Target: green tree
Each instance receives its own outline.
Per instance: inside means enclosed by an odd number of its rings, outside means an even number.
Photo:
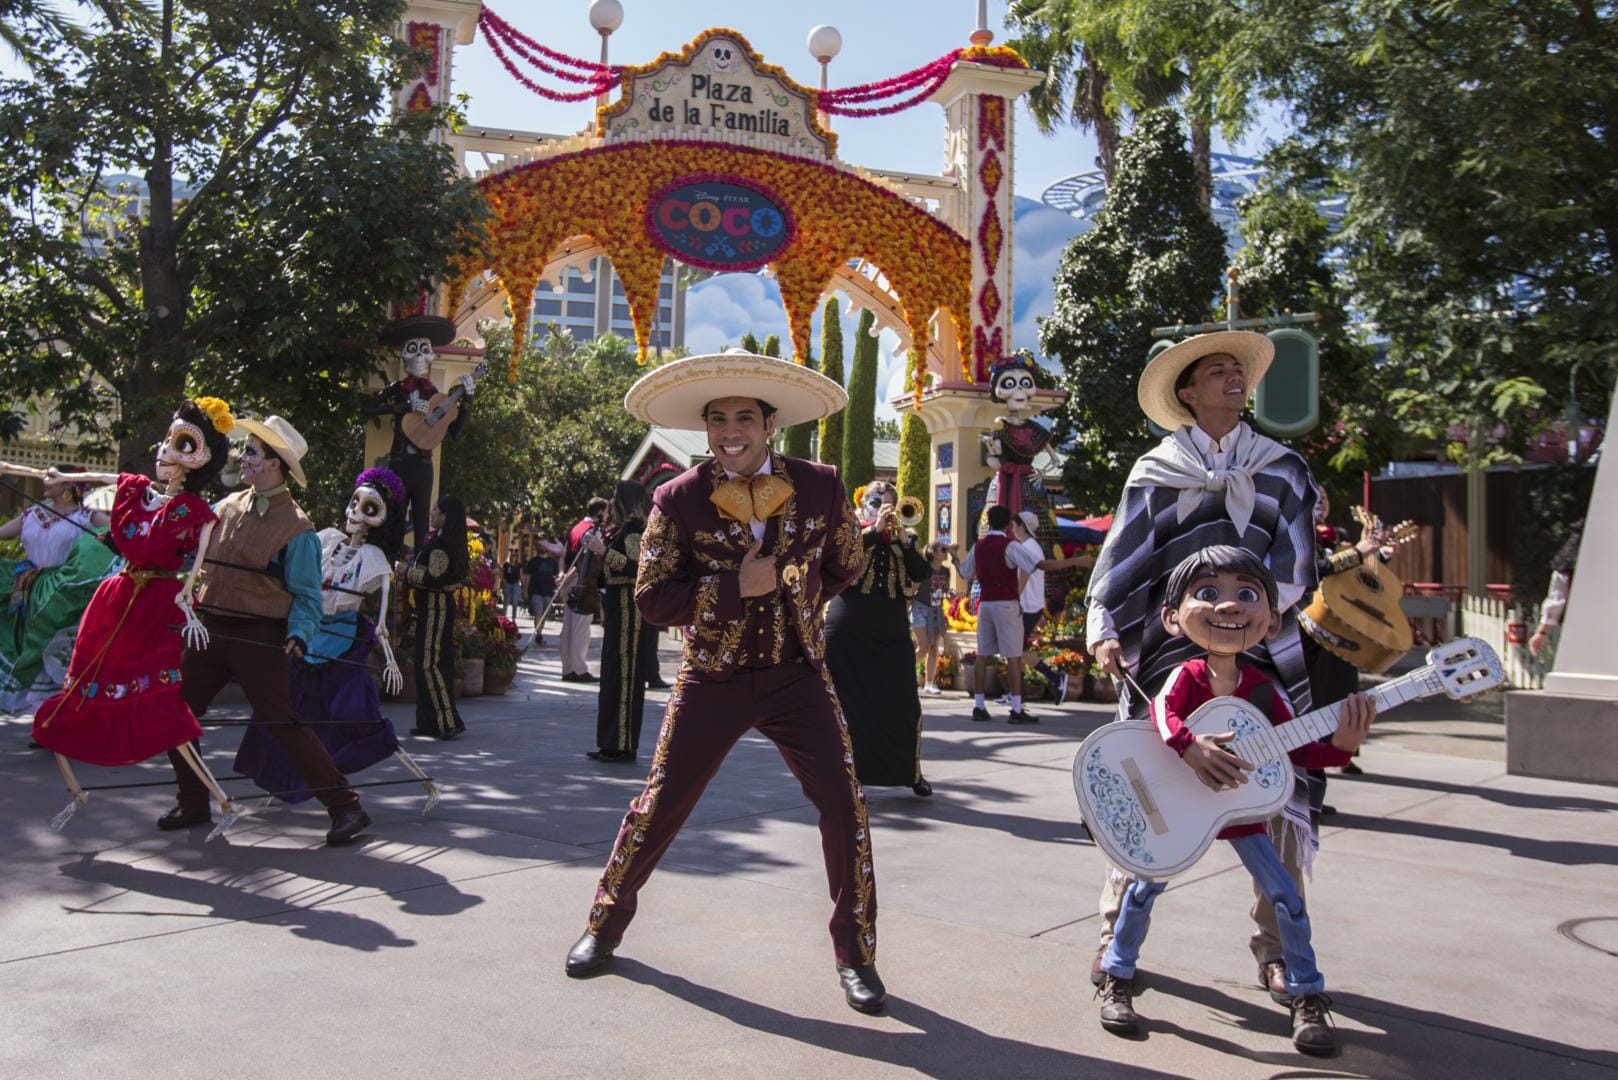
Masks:
[[[426,137],[446,117],[434,111],[389,117],[392,92],[416,58],[390,35],[404,0],[334,0],[318,5],[245,0],[229,5],[167,2],[153,18],[112,28],[104,14],[83,37],[46,40],[32,80],[0,80],[0,375],[11,411],[28,399],[47,399],[63,424],[118,445],[121,468],[145,469],[177,396],[201,390],[317,428],[322,418],[357,405],[377,357],[368,347],[393,301],[408,297],[472,244],[486,208],[475,188],[458,174],[449,148]]]
[[[753,354],[762,355],[762,350],[759,342],[756,336],[750,331],[743,334],[740,346],[743,350]]]
[[[1330,229],[1313,196],[1265,179],[1240,202],[1240,230],[1245,243],[1234,259],[1244,314],[1289,311],[1315,311],[1321,319],[1305,329],[1320,341],[1320,426],[1292,443],[1306,458],[1336,507],[1345,509],[1361,500],[1362,472],[1378,470],[1391,459],[1409,454],[1419,443],[1405,436],[1381,402],[1366,394],[1367,387],[1380,381],[1373,349],[1350,322],[1341,288],[1330,262]]]
[[[576,521],[589,497],[607,495],[649,427],[623,410],[623,395],[644,370],[637,366],[633,346],[613,333],[580,343],[552,325],[549,335],[535,335],[525,347],[515,384],[496,378],[480,383],[470,423],[460,437],[444,444],[440,490],[460,495],[472,515],[489,520],[527,519],[549,530],[562,530]],[[487,325],[484,329],[491,369],[504,371],[511,351],[510,328]]]
[[[815,427],[814,421],[786,427],[782,435],[782,450],[786,455],[802,459],[809,459],[812,453],[812,444]],[[765,355],[779,356],[781,343],[778,335],[769,335],[765,345]],[[814,367],[813,356],[804,357],[805,366]]]
[[[1305,194],[1335,189],[1346,196],[1345,217],[1336,238],[1344,291],[1386,347],[1364,388],[1358,403],[1470,465],[1513,459],[1540,429],[1559,422],[1577,371],[1579,408],[1587,414],[1606,415],[1618,351],[1618,187],[1618,10],[1588,0],[1400,7],[1369,0],[1285,1],[1246,28],[1244,46],[1262,57],[1276,95],[1289,101],[1296,136],[1270,159],[1285,184]],[[1288,32],[1301,24],[1314,29],[1300,38]]]
[[[1115,181],[1120,118],[1174,103],[1188,121],[1197,194],[1204,208],[1211,204],[1211,132],[1216,121],[1231,135],[1241,130],[1249,119],[1258,76],[1248,54],[1229,46],[1244,21],[1253,16],[1239,5],[1215,0],[1015,0],[1007,20],[1022,35],[1011,42],[1036,69],[1046,72],[1045,81],[1030,93],[1030,108],[1041,130],[1049,133],[1065,122],[1096,131],[1101,168],[1109,190]]]
[[[865,308],[860,315],[848,385],[849,403],[845,411],[842,474],[844,485],[850,493],[856,488],[874,479],[874,431],[878,350],[879,342],[870,332],[875,322],[874,313]]]
[[[897,486],[899,497],[914,496],[925,506],[929,505],[930,467],[931,442],[929,430],[919,413],[912,408],[906,408],[902,415],[899,438],[900,445],[897,475]],[[932,534],[932,521],[926,516],[916,530],[919,544],[925,544]],[[907,378],[914,379],[919,354],[913,349],[908,353]]]
[[[1070,397],[1056,418],[1056,443],[1068,448],[1064,477],[1065,492],[1079,509],[1097,510],[1115,505],[1134,459],[1155,442],[1137,402],[1136,386],[1156,326],[1181,322],[1205,313],[1220,286],[1225,236],[1196,198],[1192,166],[1178,121],[1169,110],[1145,113],[1120,146],[1117,179],[1091,230],[1075,238],[1065,252],[1056,278],[1054,313],[1041,323],[1041,351],[1062,363]]]
[[[827,301],[822,310],[822,373],[841,386],[844,379],[844,347],[841,320],[837,300],[833,298]],[[838,411],[819,421],[818,457],[820,462],[841,468],[842,463],[845,411]]]

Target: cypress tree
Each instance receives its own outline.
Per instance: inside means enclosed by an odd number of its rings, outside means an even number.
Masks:
[[[833,298],[827,301],[822,312],[822,373],[840,385],[844,382],[844,347],[841,322],[837,300]],[[819,421],[819,439],[818,458],[820,462],[842,468],[844,419],[846,410],[841,410]]]
[[[848,384],[849,398],[844,425],[843,482],[850,495],[857,487],[869,483],[874,477],[874,433],[878,348],[878,340],[870,334],[875,321],[874,313],[867,308],[861,312]]]
[[[919,413],[908,407],[902,412],[897,487],[900,498],[910,495],[920,500],[924,507],[929,505],[930,456],[930,433]],[[925,546],[932,534],[932,522],[929,515],[916,527],[917,543]],[[907,366],[907,376],[913,381],[919,359],[917,350],[911,349]]]
[[[741,340],[740,347],[747,352],[757,355],[762,355],[760,345],[755,335],[750,331],[743,335]]]

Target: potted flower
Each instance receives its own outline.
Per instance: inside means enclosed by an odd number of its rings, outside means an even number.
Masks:
[[[502,695],[506,693],[516,674],[516,666],[519,652],[514,641],[504,639],[489,641],[485,653],[483,691],[485,695]]]
[[[1088,658],[1076,650],[1061,650],[1051,655],[1047,661],[1053,670],[1068,676],[1064,701],[1077,700],[1083,696],[1086,679],[1090,664]]]
[[[1003,681],[1001,674],[1004,662],[996,659],[994,663],[989,664],[985,673],[985,685],[982,689],[987,697],[996,697],[1000,694]],[[969,693],[974,692],[973,680],[977,656],[976,652],[967,652],[960,657],[960,668],[961,688]]]
[[[1022,683],[1023,697],[1025,701],[1034,701],[1043,700],[1050,685],[1048,679],[1036,669],[1030,668],[1025,668],[1022,674]]]
[[[462,696],[480,696],[484,691],[485,657],[489,641],[473,626],[462,626],[456,630],[456,645],[459,664],[462,674]]]
[[[1116,702],[1118,698],[1118,693],[1111,677],[1103,673],[1099,664],[1091,664],[1086,682],[1089,699],[1101,702]]]
[[[954,687],[958,664],[955,658],[946,653],[940,655],[937,667],[935,685],[941,689],[950,689]]]

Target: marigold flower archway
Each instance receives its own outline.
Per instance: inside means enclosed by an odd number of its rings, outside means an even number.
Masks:
[[[862,257],[879,267],[901,299],[914,347],[924,348],[934,316],[942,308],[951,315],[962,356],[970,352],[971,244],[924,210],[875,184],[831,166],[749,148],[697,143],[636,143],[608,146],[536,162],[485,178],[480,185],[492,210],[484,256],[464,263],[450,290],[454,297],[483,269],[492,270],[510,294],[516,349],[520,349],[537,284],[557,251],[570,238],[585,234],[605,248],[623,284],[642,361],[646,356],[665,255],[646,220],[651,198],[674,177],[740,180],[769,194],[795,221],[791,236],[772,260],[798,357],[811,355],[811,320],[822,294],[840,266]]]
[[[538,283],[554,275],[554,265],[584,246],[598,246],[609,257],[624,290],[642,363],[650,342],[665,257],[714,269],[751,269],[768,262],[778,280],[797,358],[812,355],[811,320],[825,292],[863,283],[850,264],[874,267],[884,280],[868,291],[888,303],[897,298],[911,349],[925,356],[937,328],[940,355],[959,358],[962,378],[972,380],[975,240],[886,183],[867,178],[835,159],[836,137],[820,124],[822,111],[858,115],[908,108],[939,88],[959,61],[1002,68],[1027,67],[1011,49],[966,48],[884,83],[822,93],[794,82],[780,69],[765,63],[736,32],[716,27],[701,34],[679,53],[666,53],[645,66],[590,69],[591,90],[624,87],[619,101],[598,109],[597,131],[541,151],[538,158],[485,176],[478,183],[492,211],[482,252],[457,266],[448,297],[460,299],[477,276],[490,271],[510,298],[515,356],[522,348]],[[717,265],[705,261],[697,250],[674,249],[656,217],[673,186],[696,184],[732,185],[749,190],[778,212],[767,256]],[[484,9],[485,32],[515,33]],[[538,44],[514,35],[531,55]],[[927,374],[920,370],[916,389],[919,396]],[[987,264],[998,261],[1000,236]]]

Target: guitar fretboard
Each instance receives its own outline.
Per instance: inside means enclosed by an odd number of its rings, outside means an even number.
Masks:
[[[1379,712],[1412,701],[1442,693],[1444,689],[1436,669],[1429,665],[1382,684],[1367,693]],[[1273,729],[1288,752],[1327,737],[1338,729],[1344,702],[1338,702],[1302,715]]]

